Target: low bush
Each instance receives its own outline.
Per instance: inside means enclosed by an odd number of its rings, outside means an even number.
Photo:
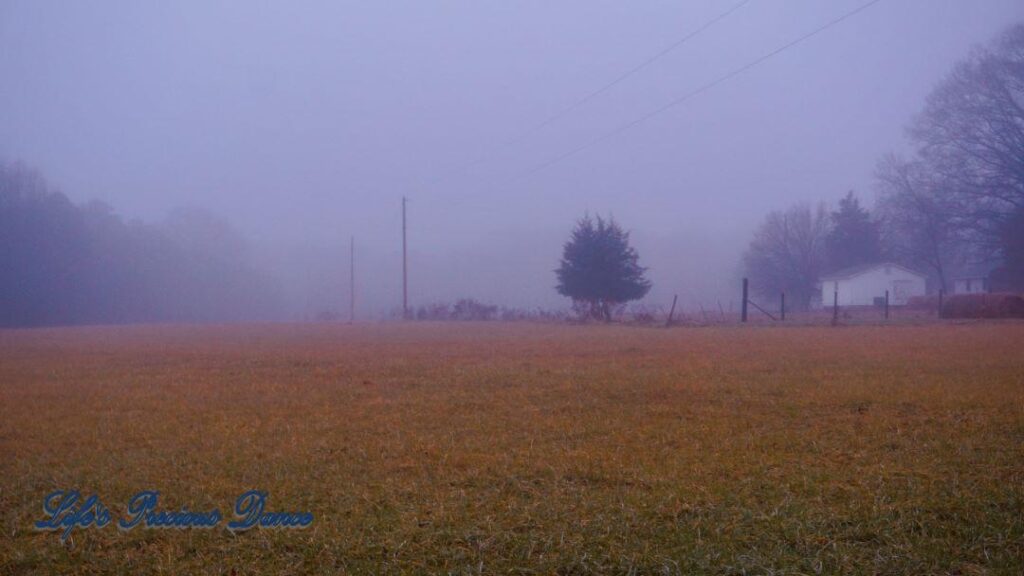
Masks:
[[[992,293],[990,294],[967,294],[955,295],[948,297],[943,306],[943,316],[947,318],[1024,318],[1024,298],[1017,294],[1007,293]]]
[[[935,310],[938,308],[939,298],[937,294],[921,296],[915,296],[909,297],[905,306],[906,309],[919,310]]]

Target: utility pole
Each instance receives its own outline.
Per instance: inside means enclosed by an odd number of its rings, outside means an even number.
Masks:
[[[354,255],[354,236],[352,236],[350,240],[350,323],[354,323],[355,305],[355,278]]]
[[[408,305],[408,293],[407,270],[407,243],[406,210],[407,198],[403,196],[402,199],[402,248],[403,270],[403,319],[407,320],[409,318]]]

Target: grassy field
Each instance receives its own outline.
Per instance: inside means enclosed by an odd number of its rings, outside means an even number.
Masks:
[[[87,328],[0,332],[0,573],[248,574],[365,573],[546,574],[629,573],[790,574],[1024,574],[1024,323],[918,326],[653,328],[519,324]],[[57,534],[34,531],[46,493],[67,487],[96,494],[119,516],[132,493],[159,489],[162,508],[229,511],[237,495],[251,488],[267,490],[272,510],[311,510],[313,526],[297,531],[158,530],[78,529],[64,545]]]

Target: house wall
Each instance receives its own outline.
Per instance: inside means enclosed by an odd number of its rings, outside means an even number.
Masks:
[[[890,305],[904,305],[910,297],[926,294],[925,278],[895,266],[880,266],[850,278],[822,281],[822,301],[825,308],[833,304],[833,291],[838,289],[838,302],[840,306],[872,306],[876,297],[884,298],[887,289],[890,294]]]
[[[954,280],[954,294],[964,294],[983,293],[987,292],[987,284],[985,278],[963,278]]]

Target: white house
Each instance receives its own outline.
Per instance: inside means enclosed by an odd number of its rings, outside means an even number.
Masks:
[[[953,293],[958,294],[968,294],[985,293],[990,291],[989,278],[993,268],[992,264],[976,264],[972,265],[966,265],[957,270],[958,274],[954,275],[953,280]]]
[[[895,263],[885,262],[847,268],[825,276],[821,280],[822,305],[826,307],[832,306],[837,292],[839,306],[869,306],[884,302],[886,291],[889,291],[890,305],[905,305],[910,297],[926,295],[926,276]]]
[[[954,279],[954,294],[965,294],[988,293],[988,280],[987,276],[981,275],[959,277]]]

